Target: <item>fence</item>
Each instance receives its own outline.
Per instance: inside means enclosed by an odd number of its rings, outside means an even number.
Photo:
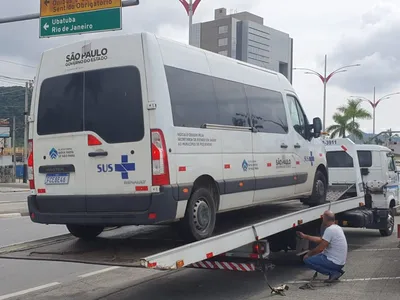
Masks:
[[[14,174],[13,167],[12,165],[10,166],[0,166],[0,183],[10,183],[14,182]],[[16,168],[16,178],[17,180],[21,180],[23,177],[23,165],[17,165]]]

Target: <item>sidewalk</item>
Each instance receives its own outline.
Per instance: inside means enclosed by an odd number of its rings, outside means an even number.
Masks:
[[[17,192],[29,191],[29,186],[28,184],[20,183],[0,183],[0,193]]]

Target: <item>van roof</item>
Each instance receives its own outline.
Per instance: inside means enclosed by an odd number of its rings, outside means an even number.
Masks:
[[[198,51],[202,52],[206,52],[210,55],[214,55],[217,59],[224,60],[229,60],[236,63],[255,69],[257,69],[263,72],[267,72],[276,75],[282,86],[285,90],[289,91],[294,92],[294,90],[288,79],[282,74],[278,72],[259,66],[245,62],[213,52],[197,47],[190,45],[174,40],[159,36],[153,33],[145,32],[139,32],[137,33],[127,33],[123,34],[111,35],[100,37],[85,39],[86,42],[104,40],[127,38],[138,35],[155,37],[156,39],[166,41],[170,43],[174,43],[180,46],[184,45],[189,49]],[[50,52],[59,50],[67,46],[69,46],[82,43],[82,40],[71,43],[64,44],[48,49],[43,52],[43,55]]]
[[[391,152],[391,150],[387,147],[379,145],[369,144],[355,144],[355,146],[357,150],[372,151],[380,151]]]

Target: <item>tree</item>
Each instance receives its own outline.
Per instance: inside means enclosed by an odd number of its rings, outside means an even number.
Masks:
[[[359,124],[355,121],[358,120],[368,120],[372,118],[371,114],[365,109],[361,107],[361,103],[362,101],[358,99],[348,99],[347,104],[339,107],[336,109],[340,112],[345,116],[347,116],[351,121],[351,126],[355,127],[354,128],[354,129],[359,128]]]
[[[345,138],[348,132],[349,133],[354,134],[356,137],[362,139],[363,136],[361,130],[359,130],[357,126],[357,129],[353,124],[349,122],[350,118],[347,116],[338,112],[333,115],[333,121],[337,124],[334,124],[330,126],[326,129],[330,134],[331,138],[339,137],[341,138]]]

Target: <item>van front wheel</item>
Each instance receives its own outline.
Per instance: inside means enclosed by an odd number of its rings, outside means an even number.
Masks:
[[[304,200],[303,204],[307,204],[310,206],[315,206],[326,203],[327,193],[327,180],[325,176],[322,172],[318,170],[315,175],[312,193],[311,197],[308,198]]]
[[[88,226],[84,225],[66,224],[67,228],[71,234],[78,238],[85,240],[91,240],[95,238],[100,234],[101,234],[104,229],[104,227],[100,226]]]
[[[210,237],[214,231],[216,219],[216,207],[215,202],[211,193],[209,189],[201,187],[193,192],[188,202],[186,210],[184,219],[180,220],[180,231],[183,237],[186,241],[191,242],[201,240]]]

